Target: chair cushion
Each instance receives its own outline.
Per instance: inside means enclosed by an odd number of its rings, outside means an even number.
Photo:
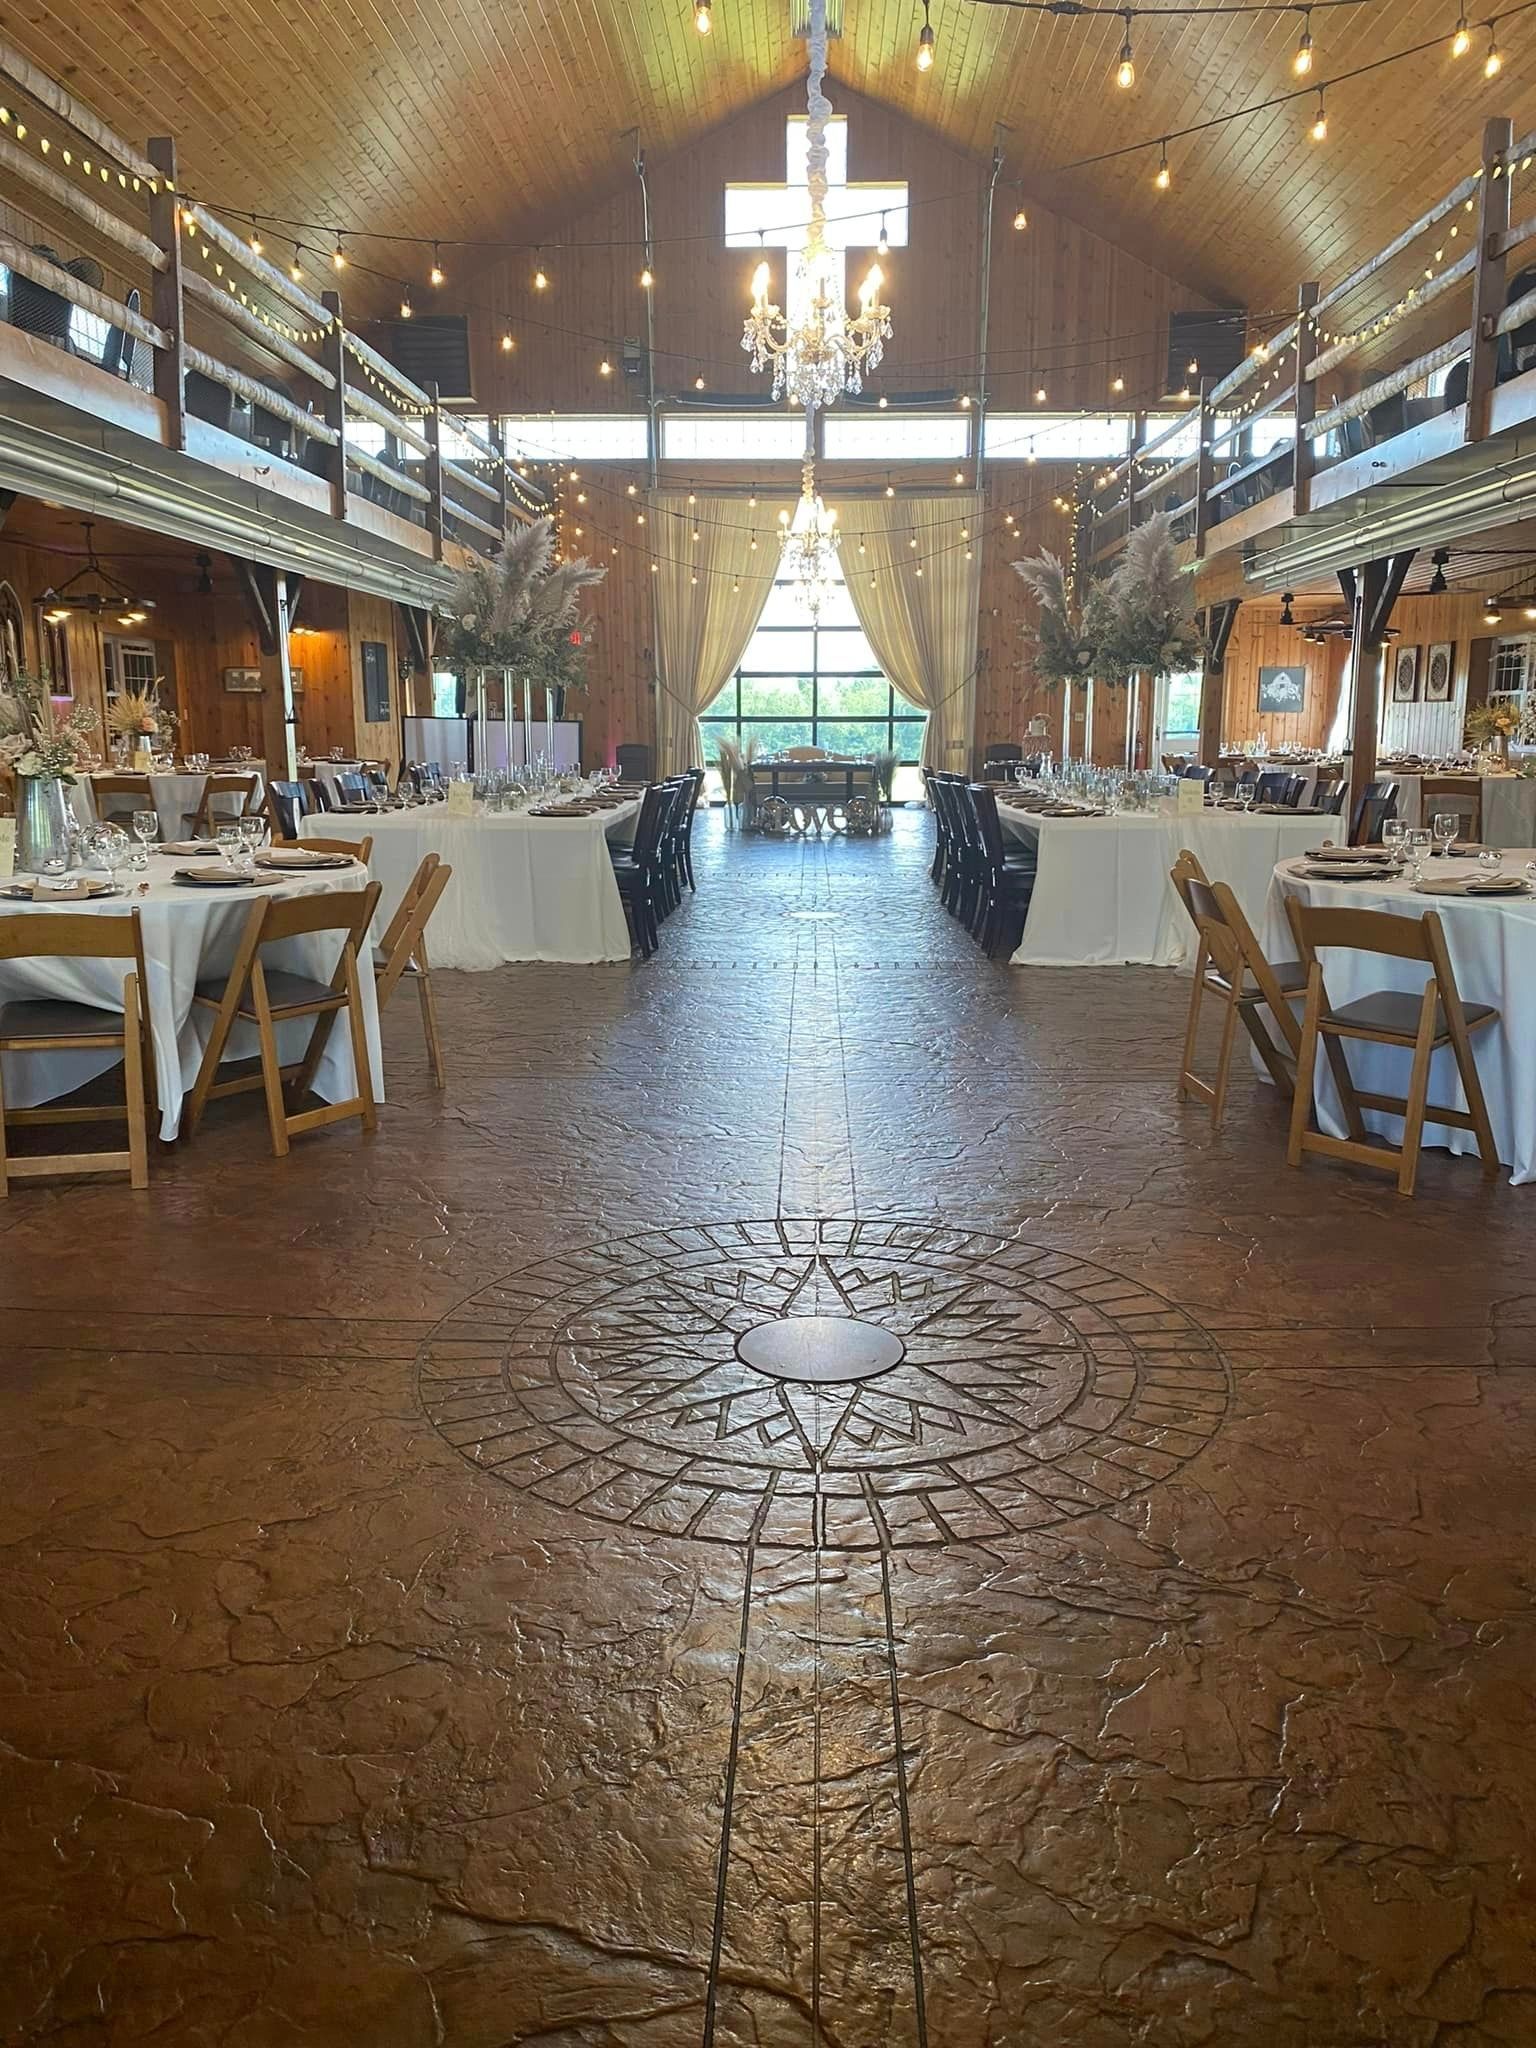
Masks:
[[[1407,992],[1382,990],[1374,992],[1349,1003],[1330,1008],[1325,1014],[1325,1023],[1392,1033],[1411,1039],[1417,1035],[1422,998]],[[1496,1017],[1498,1013],[1494,1006],[1466,1001],[1462,1006],[1467,1025],[1472,1027]],[[1437,1039],[1447,1034],[1443,1005],[1436,1002],[1435,1033]]]
[[[324,1001],[341,1000],[328,984],[281,968],[265,968],[265,979],[269,1003],[274,1010]],[[198,981],[195,994],[201,1000],[217,1003],[223,1001],[227,988],[227,976]],[[248,991],[242,999],[239,1014],[247,1018],[256,1015],[252,999]]]
[[[122,1035],[123,1013],[65,999],[37,998],[15,1000],[0,1006],[0,1038],[61,1038],[88,1035]]]

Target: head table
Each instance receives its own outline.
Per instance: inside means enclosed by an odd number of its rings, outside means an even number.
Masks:
[[[1433,909],[1442,919],[1450,961],[1463,1002],[1489,1002],[1501,1011],[1499,1021],[1474,1036],[1473,1050],[1499,1152],[1516,1185],[1536,1181],[1536,915],[1536,896],[1470,898],[1415,891],[1408,879],[1333,882],[1309,877],[1289,862],[1276,867],[1261,938],[1270,959],[1294,959],[1296,950],[1284,903],[1292,894],[1306,903],[1380,911],[1416,918]],[[1428,971],[1421,964],[1357,952],[1325,952],[1320,956],[1329,1000],[1338,1006],[1383,989],[1420,994]],[[1345,1048],[1357,1091],[1403,1095],[1411,1054],[1397,1048],[1352,1042]],[[1453,1058],[1448,1048],[1434,1053],[1429,1100],[1448,1106],[1465,1106]],[[1346,1128],[1325,1060],[1318,1061],[1318,1108],[1322,1129],[1343,1136]],[[1428,1123],[1423,1142],[1460,1154],[1476,1152],[1472,1133]],[[1455,880],[1477,873],[1474,860],[1435,858],[1425,863],[1427,880]],[[1396,1143],[1402,1139],[1402,1119],[1366,1109],[1366,1127]],[[1505,870],[1519,876],[1536,849],[1505,850]]]
[[[154,854],[146,870],[122,870],[125,894],[86,901],[31,903],[0,898],[0,914],[62,913],[85,918],[140,913],[161,1137],[176,1138],[184,1095],[195,1079],[213,1013],[191,1007],[196,981],[228,970],[253,897],[291,896],[364,887],[369,877],[360,866],[296,875],[227,890],[184,885],[175,881],[175,869],[195,864],[188,858]],[[121,1009],[123,979],[131,964],[121,960],[19,959],[0,962],[0,1002],[45,995]],[[109,1052],[69,1051],[54,1054],[4,1054],[5,1099],[14,1108],[28,1107],[57,1098],[119,1062]],[[340,940],[334,934],[320,933],[264,948],[263,962],[328,980],[339,956]],[[333,1029],[314,1081],[315,1092],[325,1101],[343,1100],[356,1093],[349,1036],[344,1024]],[[383,1079],[373,975],[360,976],[375,1100],[384,1100]],[[301,1058],[313,1021],[301,1019],[278,1028],[279,1054],[285,1062]],[[248,1059],[257,1051],[254,1028],[238,1025],[231,1034],[226,1059]]]
[[[1142,965],[1178,966],[1194,960],[1194,931],[1168,877],[1181,848],[1194,852],[1212,879],[1228,882],[1251,921],[1260,921],[1276,860],[1342,835],[1337,818],[1294,814],[1247,814],[1210,808],[1180,815],[1169,804],[1155,812],[1058,817],[1014,809],[1000,800],[999,815],[1006,837],[1034,846],[1038,865],[1023,935],[1011,964],[1039,966]]]
[[[578,818],[541,818],[522,813],[451,814],[444,803],[376,813],[326,813],[301,820],[300,834],[325,838],[374,838],[370,869],[382,887],[379,917],[389,919],[426,852],[435,852],[455,870],[426,935],[432,966],[483,971],[518,960],[582,963],[629,960],[631,947],[625,914],[608,851],[608,841],[631,839],[640,806],[638,797],[609,810]]]

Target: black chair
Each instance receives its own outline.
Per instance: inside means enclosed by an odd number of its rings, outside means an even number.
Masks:
[[[1296,809],[1305,788],[1305,777],[1292,772],[1278,771],[1266,771],[1259,776],[1256,786],[1255,802],[1262,804],[1274,804]]]
[[[13,270],[9,279],[10,321],[20,329],[65,349],[71,349],[71,320],[73,308],[68,299]],[[32,245],[31,253],[62,269],[66,268],[56,251],[48,245]]]
[[[1341,777],[1330,783],[1317,785],[1315,792],[1314,809],[1322,813],[1337,816],[1343,815],[1347,786],[1345,779]]]
[[[1373,845],[1382,843],[1382,826],[1388,819],[1397,816],[1397,783],[1369,783],[1365,793],[1355,805],[1349,837],[1352,844]]]
[[[1179,779],[1196,780],[1206,784],[1210,783],[1215,773],[1214,767],[1198,764],[1190,764],[1179,770]]]
[[[975,822],[975,845],[979,856],[978,893],[971,929],[990,958],[1004,950],[1012,952],[1019,942],[1035,880],[1036,860],[1033,850],[1012,853],[1004,845],[995,792],[987,783],[967,784],[962,792]]]
[[[1501,340],[1508,340],[1511,359],[1509,369],[1505,371],[1501,363],[1498,374],[1500,382],[1529,366],[1531,354],[1536,348],[1536,317],[1524,321]],[[1508,281],[1505,294],[1506,308],[1536,289],[1536,267],[1527,266]]]
[[[941,806],[935,786],[936,778],[933,771],[924,766],[920,770],[926,801],[935,823],[935,850],[929,871],[930,879],[939,884],[943,873],[951,844],[946,815]]]
[[[942,905],[952,915],[968,918],[976,887],[975,861],[966,822],[965,807],[959,798],[963,779],[949,772],[938,772],[933,779],[933,788],[946,843],[946,859],[940,880]]]
[[[313,785],[301,781],[269,780],[266,785],[265,808],[276,835],[287,840],[298,839],[300,821],[311,813],[313,807],[308,794]]]
[[[682,877],[690,893],[697,893],[692,858],[692,842],[695,817],[705,784],[705,770],[695,767],[688,772],[693,785],[680,833],[679,848]]]
[[[186,372],[184,383],[185,408],[190,415],[227,431],[234,431],[234,398],[230,388],[192,368]]]
[[[338,774],[332,778],[335,792],[343,804],[366,803],[374,800],[366,779],[361,771]]]
[[[651,748],[646,744],[625,742],[616,747],[615,758],[621,780],[625,782],[647,783],[651,780],[652,770]]]
[[[675,794],[661,784],[648,785],[638,816],[634,842],[629,849],[610,846],[610,858],[633,938],[645,959],[654,955],[659,939],[661,870],[660,847],[662,831]]]

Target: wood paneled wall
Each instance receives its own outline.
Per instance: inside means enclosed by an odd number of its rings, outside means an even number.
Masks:
[[[190,549],[101,522],[96,529],[97,546],[108,567],[156,606],[144,628],[121,628],[124,637],[153,640],[164,685],[162,695],[179,712],[181,748],[223,756],[236,744],[262,751],[261,699],[224,689],[224,669],[258,666],[258,639],[226,557],[209,557],[212,594],[199,592],[200,569]],[[360,639],[384,639],[396,658],[394,606],[312,581],[304,587],[289,658],[303,674],[304,692],[297,698],[297,739],[318,756],[337,746],[394,762],[399,754],[394,731],[362,722]],[[28,662],[39,662],[37,599],[83,566],[76,541],[60,539],[57,516],[27,501],[18,501],[0,538],[0,578],[14,589],[25,619]],[[101,715],[104,710],[103,641],[114,625],[77,614],[65,626],[71,689]]]
[[[1013,231],[1011,201],[1000,204],[994,231],[991,311],[992,403],[1005,409],[1028,407],[1042,384],[1053,410],[1150,402],[1164,387],[1167,312],[1210,303],[1136,257],[1061,216],[1031,205],[1027,231]],[[495,412],[640,410],[644,383],[622,377],[618,352],[625,337],[645,339],[647,295],[640,286],[641,197],[637,184],[559,226],[563,249],[542,259],[551,283],[543,293],[532,288],[536,256],[487,265],[456,305],[452,279],[441,295],[444,310],[470,310],[477,402]],[[739,343],[758,251],[724,247],[725,183],[783,180],[786,117],[804,111],[804,88],[797,83],[648,170],[653,232],[658,239],[653,293],[657,391],[691,396],[701,374],[710,394],[764,392],[767,380],[751,374]],[[908,181],[910,244],[881,259],[897,330],[875,386],[893,393],[975,389],[986,164],[905,117],[839,88],[836,111],[849,117],[849,179]],[[850,292],[873,251],[849,252]],[[785,254],[769,250],[781,300]],[[503,324],[517,343],[509,356],[498,345]],[[1111,379],[1124,378],[1125,392],[1111,399]],[[604,357],[615,365],[610,379],[598,373]]]

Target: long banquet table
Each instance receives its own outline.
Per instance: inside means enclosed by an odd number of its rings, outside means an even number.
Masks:
[[[79,901],[31,903],[0,898],[0,915],[61,912],[74,916],[123,916],[140,911],[161,1136],[169,1141],[177,1136],[184,1096],[195,1079],[212,1014],[191,1006],[196,981],[228,970],[254,896],[292,896],[365,887],[368,875],[358,866],[283,877],[226,891],[178,884],[174,872],[190,860],[152,854],[147,870],[123,870],[124,895]],[[130,964],[121,960],[19,958],[0,962],[0,1002],[48,995],[121,1010],[122,982]],[[7,1104],[18,1109],[56,1099],[121,1061],[110,1053],[75,1051],[43,1054],[4,1054],[4,1091]],[[336,936],[323,933],[266,948],[264,961],[327,980],[341,950]],[[322,1100],[337,1101],[356,1093],[350,1039],[344,1020],[333,1029],[312,1085]],[[365,972],[361,979],[374,1097],[383,1101],[383,1074],[373,976]],[[286,1062],[300,1058],[313,1025],[302,1019],[278,1027],[279,1054]],[[226,1059],[246,1059],[256,1052],[255,1028],[239,1026],[231,1033]]]
[[[325,813],[301,820],[300,834],[329,838],[373,836],[371,871],[383,886],[379,917],[389,919],[426,852],[435,852],[455,870],[427,933],[432,966],[478,971],[517,961],[588,963],[629,960],[631,947],[626,918],[608,852],[608,840],[630,838],[640,804],[638,798],[604,812],[577,818],[537,818],[522,812],[452,816],[443,803],[377,813]]]
[[[1384,911],[1414,918],[1434,909],[1442,920],[1452,967],[1463,1002],[1488,1002],[1500,1010],[1500,1021],[1473,1035],[1473,1049],[1501,1160],[1517,1185],[1536,1181],[1536,902],[1536,896],[1471,898],[1415,891],[1408,880],[1337,882],[1311,878],[1286,862],[1275,869],[1261,936],[1270,959],[1295,958],[1295,945],[1284,903],[1293,894],[1306,903]],[[1421,993],[1428,971],[1420,965],[1371,954],[1332,951],[1320,955],[1328,997],[1338,1005],[1381,989]],[[1404,1095],[1411,1055],[1397,1048],[1352,1042],[1345,1048],[1357,1090]],[[1454,1062],[1448,1048],[1433,1055],[1430,1101],[1465,1107]],[[1324,1130],[1345,1134],[1340,1106],[1325,1061],[1319,1063],[1318,1109]],[[1427,1123],[1423,1142],[1459,1154],[1476,1152],[1471,1132]],[[1459,879],[1477,872],[1472,861],[1428,862],[1429,879]],[[1365,1110],[1367,1128],[1400,1143],[1402,1119]],[[1508,849],[1505,856],[1506,871],[1520,875],[1536,849]]]
[[[1261,920],[1271,876],[1279,859],[1340,835],[1339,821],[1328,816],[1249,814],[1213,809],[1180,815],[1174,809],[1109,816],[1053,817],[998,805],[1005,834],[1036,847],[1038,867],[1023,934],[1011,964],[1039,966],[1142,965],[1179,966],[1194,958],[1193,931],[1168,877],[1181,848],[1193,851],[1212,878],[1228,882],[1251,921]]]

